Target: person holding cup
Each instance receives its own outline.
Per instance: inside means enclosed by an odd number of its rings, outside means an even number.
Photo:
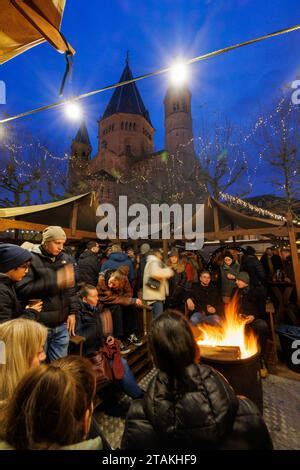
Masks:
[[[16,295],[15,286],[17,282],[22,280],[27,274],[32,256],[29,251],[13,244],[4,243],[0,245],[0,323],[10,320],[17,317],[21,317],[36,320],[42,308],[42,302],[33,302],[27,305],[24,310]]]
[[[30,307],[30,300],[37,307],[42,301],[42,307],[37,320],[48,328],[48,335],[46,345],[46,349],[47,361],[49,362],[66,356],[68,352],[69,339],[69,335],[75,335],[75,326],[76,316],[78,312],[78,301],[74,287],[75,281],[74,268],[69,255],[63,252],[64,245],[66,241],[66,235],[63,229],[58,226],[49,226],[42,232],[42,244],[34,247],[31,253],[32,257],[30,266],[28,272],[24,278],[17,283],[16,288],[18,297]]]

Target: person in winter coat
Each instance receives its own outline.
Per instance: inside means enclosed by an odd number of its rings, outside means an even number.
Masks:
[[[251,283],[254,287],[260,286],[264,286],[266,283],[266,274],[263,266],[256,256],[256,250],[251,246],[247,246],[245,254],[242,258],[241,262],[241,266],[240,270],[245,271],[249,274]]]
[[[95,377],[91,365],[87,359],[76,356],[69,357],[56,361],[49,365],[44,365],[32,369],[23,377],[16,390],[9,406],[5,441],[0,444],[1,450],[103,450],[103,444],[100,436],[90,440],[86,440],[90,429],[93,412],[93,401],[95,394]]]
[[[143,285],[143,300],[147,301],[147,304],[153,308],[153,317],[155,318],[163,312],[164,304],[166,298],[169,294],[169,285],[168,280],[174,275],[174,271],[169,267],[165,266],[163,262],[163,254],[161,249],[157,249],[152,251],[150,255],[147,258],[147,262],[144,270]]]
[[[268,280],[272,281],[274,276],[278,270],[281,271],[283,270],[283,265],[281,257],[277,254],[276,254],[274,249],[271,248],[273,247],[268,247],[265,251],[260,260],[261,264],[262,264]]]
[[[241,264],[240,271],[249,273],[251,287],[256,290],[258,303],[259,303],[258,308],[260,312],[265,312],[266,308],[266,304],[267,290],[266,292],[267,279],[265,271],[263,266],[256,256],[255,249],[251,246],[246,246],[246,255],[242,259]]]
[[[120,245],[114,244],[111,248],[111,253],[108,258],[108,260],[104,262],[101,266],[101,272],[102,272],[108,269],[113,269],[115,270],[122,266],[126,266],[129,268],[128,277],[129,280],[131,284],[133,283],[135,276],[134,268],[131,260],[127,254],[123,252]]]
[[[168,261],[167,266],[171,268],[174,272],[174,276],[169,279],[169,294],[166,300],[167,307],[171,308],[175,308],[184,312],[185,290],[187,283],[187,276],[186,272],[185,265],[180,259],[178,250],[176,248],[172,248],[170,252]]]
[[[142,302],[140,299],[133,297],[133,292],[127,276],[128,272],[127,266],[123,266],[118,269],[108,269],[105,271],[100,273],[97,288],[98,289],[100,302],[111,311],[113,320],[113,328],[115,337],[121,340],[121,352],[125,354],[128,349],[123,343],[126,339],[137,346],[141,345],[141,344],[137,337],[137,331],[138,327],[137,322],[137,313],[134,307],[142,307]]]
[[[220,318],[223,313],[223,306],[219,291],[217,287],[211,283],[211,274],[207,271],[202,271],[200,274],[199,282],[193,283],[191,289],[187,289],[186,294],[186,300],[188,309],[191,313],[190,321],[194,324],[205,322],[205,323],[209,323],[214,325],[220,323]]]
[[[78,261],[79,273],[79,282],[88,283],[97,286],[100,269],[99,252],[99,244],[95,241],[88,242],[86,250],[81,254]]]
[[[32,301],[24,309],[17,297],[15,290],[15,285],[25,277],[28,272],[32,256],[29,251],[13,244],[0,244],[0,323],[20,316],[31,319],[37,319],[42,307],[42,301]]]
[[[234,261],[233,256],[230,252],[224,252],[224,260],[220,270],[221,290],[223,302],[226,304],[229,303],[233,289],[236,287],[236,276],[240,270],[240,266]]]
[[[51,226],[46,228],[43,232],[41,245],[35,247],[31,253],[32,258],[29,271],[22,281],[16,283],[16,289],[17,295],[22,301],[26,302],[31,299],[38,298],[43,302],[43,306],[39,316],[39,321],[48,328],[48,335],[46,348],[47,359],[49,362],[67,355],[69,342],[69,335],[75,335],[75,326],[76,316],[78,309],[78,300],[73,286],[75,281],[74,268],[67,254],[63,253],[63,247],[66,240],[66,235],[62,228],[57,226]]]
[[[76,324],[76,333],[82,336],[86,339],[83,345],[84,355],[91,356],[97,352],[105,343],[112,344],[116,341],[113,336],[104,337],[101,318],[101,314],[99,310],[99,297],[97,289],[93,286],[88,284],[84,284],[79,292],[79,299],[80,297],[78,320]],[[134,376],[125,358],[121,357],[121,361],[124,369],[124,375],[122,379],[118,381],[123,391],[133,398],[137,398],[141,396],[143,392],[137,384]]]
[[[248,273],[241,271],[236,276],[236,287],[232,293],[232,298],[236,299],[239,309],[239,313],[243,315],[252,317],[252,321],[245,327],[252,328],[258,338],[261,351],[261,375],[264,379],[268,374],[268,372],[264,360],[266,342],[269,335],[269,330],[267,322],[265,320],[265,311],[260,311],[259,308],[261,304],[259,299],[260,295],[259,291],[251,285],[251,282]]]
[[[156,367],[158,371],[150,382],[143,399],[133,401],[127,416],[121,447],[125,449],[137,449],[165,451],[173,449],[226,450],[265,450],[272,449],[272,442],[266,426],[255,404],[245,397],[237,396],[225,378],[213,368],[198,363],[199,357],[199,350],[189,325],[184,316],[176,312],[165,312],[152,323],[149,335],[149,346]]]

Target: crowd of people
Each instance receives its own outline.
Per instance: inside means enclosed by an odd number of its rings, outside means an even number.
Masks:
[[[219,373],[202,364],[191,326],[204,323],[220,325],[227,305],[234,297],[238,300],[239,313],[249,318],[247,327],[252,328],[260,341],[263,377],[266,373],[264,358],[265,346],[269,331],[266,315],[267,282],[280,270],[288,269],[288,257],[280,259],[269,249],[260,261],[252,247],[247,247],[242,256],[234,249],[222,250],[207,270],[201,256],[172,247],[166,261],[160,248],[151,248],[148,243],[142,244],[137,254],[132,246],[125,250],[117,243],[102,249],[97,241],[89,241],[80,254],[65,246],[67,236],[61,227],[51,226],[43,231],[41,244],[24,248],[11,244],[0,244],[0,340],[5,346],[5,354],[0,360],[0,449],[101,449],[108,445],[93,420],[93,402],[97,387],[94,358],[102,347],[111,352],[109,365],[113,371],[115,386],[134,399],[127,417],[122,444],[122,448],[155,448],[160,449],[196,446],[201,449],[240,449],[272,448],[272,443],[266,427],[255,405],[245,398],[237,397],[228,383]],[[144,305],[151,309],[153,318],[148,337],[150,352],[158,372],[145,392],[139,387],[126,359],[130,345],[138,346],[143,343],[139,335],[139,319]],[[76,335],[84,336],[83,357],[70,355],[70,338]]]

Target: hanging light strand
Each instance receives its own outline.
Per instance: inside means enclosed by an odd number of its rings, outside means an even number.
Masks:
[[[76,96],[71,99],[66,99],[44,106],[37,108],[0,120],[0,124],[8,122],[43,111],[56,108],[64,105],[70,102],[70,101],[75,102],[88,97],[122,86],[148,78],[167,73],[172,71],[172,67],[167,67],[162,69],[139,76],[126,81],[120,82]],[[287,34],[300,29],[300,24],[287,28],[255,38],[230,46],[205,54],[193,58],[183,62],[183,64],[188,65],[220,55],[242,47],[244,47],[280,35]]]

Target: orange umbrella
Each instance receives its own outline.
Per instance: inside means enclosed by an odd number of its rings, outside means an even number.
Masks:
[[[60,27],[65,6],[66,0],[0,0],[0,64],[5,62],[16,56],[37,45],[47,41],[58,51],[72,56],[75,52],[71,45],[69,44],[60,31]]]

